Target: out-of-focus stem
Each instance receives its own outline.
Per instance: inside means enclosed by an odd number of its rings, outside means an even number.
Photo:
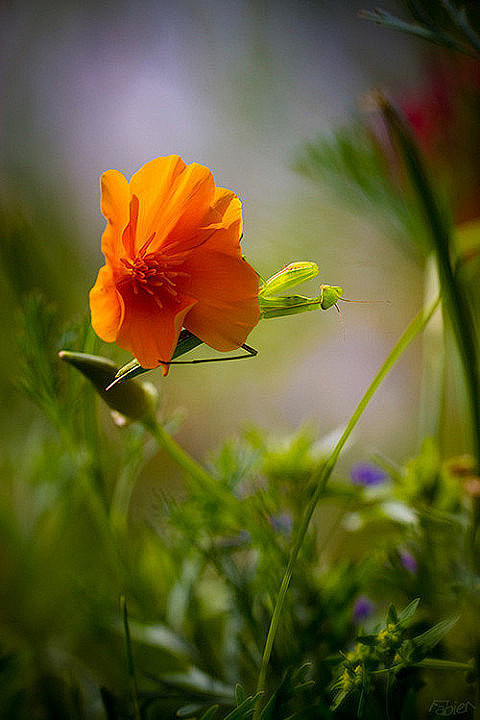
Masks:
[[[446,357],[444,327],[442,313],[438,312],[429,324],[422,337],[422,376],[419,406],[418,437],[421,443],[424,437],[438,437],[441,443],[441,424],[444,413],[446,385]],[[440,293],[438,274],[435,258],[432,253],[427,259],[424,284],[424,306],[428,307],[431,303]]]
[[[470,306],[463,286],[456,277],[451,263],[452,241],[449,223],[440,209],[423,164],[422,158],[410,130],[394,107],[384,97],[379,97],[380,108],[392,137],[401,149],[410,180],[424,213],[436,258],[442,293],[443,306],[448,314],[462,363],[469,404],[471,431],[477,472],[480,472],[480,386],[478,352],[475,336],[475,328]],[[480,519],[477,512],[473,520],[474,528],[474,536]]]
[[[143,420],[144,425],[152,435],[160,447],[164,449],[167,453],[188,476],[202,485],[209,485],[216,480],[178,444],[164,429],[152,415]]]

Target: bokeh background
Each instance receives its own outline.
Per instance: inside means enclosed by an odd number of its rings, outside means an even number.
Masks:
[[[260,355],[249,362],[177,367],[164,380],[159,372],[149,375],[159,390],[164,414],[181,409],[185,417],[177,438],[195,457],[203,457],[251,422],[277,434],[288,433],[309,422],[321,439],[345,423],[386,354],[423,301],[423,270],[397,227],[366,205],[364,209],[333,192],[328,181],[314,183],[295,170],[305,143],[349,123],[366,92],[379,86],[398,96],[421,83],[425,47],[413,39],[379,28],[357,15],[370,2],[325,0],[289,2],[193,0],[123,2],[3,2],[1,8],[2,125],[0,202],[2,219],[0,308],[1,434],[13,452],[41,419],[13,388],[19,359],[15,340],[16,314],[25,295],[35,288],[45,295],[65,322],[88,312],[88,292],[103,261],[99,243],[104,224],[99,208],[99,175],[108,168],[120,169],[128,177],[149,159],[173,153],[210,166],[217,184],[234,190],[244,202],[244,253],[264,277],[295,260],[314,260],[320,267],[320,277],[305,289],[316,295],[320,281],[343,286],[346,297],[388,302],[342,306],[342,321],[334,310],[261,322],[249,339]],[[420,390],[419,359],[419,343],[408,352],[374,399],[360,426],[356,455],[378,451],[398,461],[416,450],[418,426],[408,418],[417,418]],[[102,353],[126,361],[125,353],[104,344]],[[394,3],[384,2],[386,9],[397,9]]]

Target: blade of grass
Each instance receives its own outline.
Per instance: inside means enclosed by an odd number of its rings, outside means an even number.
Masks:
[[[140,708],[138,698],[138,690],[132,651],[127,609],[126,599],[124,595],[121,595],[120,600],[120,606],[124,631],[125,647],[128,673],[130,681],[133,706],[135,720],[141,720]]]
[[[440,304],[440,297],[426,310],[422,310],[409,325],[386,359],[357,406],[341,436],[320,473],[316,487],[306,508],[297,530],[295,540],[290,552],[288,563],[283,575],[266,639],[257,685],[257,692],[265,692],[266,676],[272,650],[291,579],[295,568],[297,558],[301,549],[315,509],[323,493],[343,448],[370,401],[381,383],[409,345],[424,328]],[[253,720],[259,720],[261,711],[261,703],[257,702]]]
[[[395,145],[400,148],[412,186],[415,191],[427,224],[436,258],[441,287],[442,304],[449,317],[462,364],[468,398],[472,439],[477,473],[480,471],[480,387],[478,349],[476,342],[475,325],[465,289],[455,274],[451,260],[453,245],[449,223],[442,212],[428,177],[422,158],[410,129],[392,104],[382,96],[378,95],[379,106]],[[474,519],[474,529],[476,530],[480,519],[477,513]]]

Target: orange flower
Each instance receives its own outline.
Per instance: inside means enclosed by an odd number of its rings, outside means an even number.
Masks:
[[[108,222],[102,237],[102,249],[106,260],[89,295],[93,328],[99,337],[130,351],[144,368],[153,368],[171,359],[183,326],[217,351],[229,351],[241,346],[259,319],[258,278],[252,267],[242,259],[240,244],[242,229],[241,204],[234,192],[215,186],[210,169],[196,163],[187,166],[180,157],[172,155],[151,161],[134,174],[129,183],[119,171],[109,169],[101,178],[102,193],[101,210]]]

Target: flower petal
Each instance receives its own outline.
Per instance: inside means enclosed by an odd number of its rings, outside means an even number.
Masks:
[[[242,233],[242,208],[241,201],[232,191],[221,188],[216,188],[213,202],[196,233],[195,248],[206,243],[211,250],[216,244],[219,250],[237,256],[241,255],[239,243]],[[219,231],[230,230],[228,238],[222,233],[217,237]]]
[[[117,344],[134,355],[143,368],[155,368],[163,361],[169,361],[174,351],[186,315],[196,302],[193,298],[186,296],[176,299],[166,300],[162,308],[156,303],[154,297],[142,291],[135,293],[130,285],[123,285],[120,290],[125,308],[124,318],[116,339]]]
[[[118,264],[120,253],[124,252],[120,241],[122,233],[129,220],[129,214],[130,192],[128,183],[123,174],[116,170],[109,170],[102,174],[101,179],[101,210],[108,223],[102,237],[102,251],[107,259],[114,264]]]
[[[180,177],[176,180],[167,210],[164,214],[165,229],[164,234],[166,246],[178,243],[182,251],[195,247],[198,241],[196,237],[203,220],[210,208],[215,196],[215,185],[213,176],[208,168],[197,163],[192,163],[186,167]]]
[[[245,341],[248,335],[258,322],[260,315],[258,299],[258,276],[250,265],[239,256],[233,257],[227,254],[202,248],[188,257],[182,267],[190,276],[185,290],[198,301],[185,318],[185,327],[210,346],[220,351],[227,351],[240,347]]]
[[[89,294],[89,298],[91,313],[91,320],[93,328],[97,335],[103,340],[107,342],[112,342],[116,340],[118,331],[122,322],[124,311],[124,307],[122,297],[117,291],[115,284],[111,267],[105,264],[99,271],[96,282]]]
[[[216,188],[212,209],[218,213],[220,217],[223,228],[230,228],[235,225],[240,238],[242,234],[242,205],[240,200],[234,192],[223,188]]]
[[[154,230],[150,230],[154,216],[164,205],[170,194],[175,179],[182,173],[186,166],[183,160],[177,155],[171,155],[166,157],[161,157],[146,163],[133,175],[130,181],[130,192],[140,198],[139,227],[139,236],[137,250]]]
[[[152,161],[141,168],[130,180],[130,191],[140,198],[140,209],[136,247],[137,251],[155,232],[155,236],[149,247],[149,251],[153,252],[173,243],[183,251],[196,244],[196,233],[214,198],[215,188],[213,177],[209,169],[196,163],[187,166],[178,156],[174,155]]]

